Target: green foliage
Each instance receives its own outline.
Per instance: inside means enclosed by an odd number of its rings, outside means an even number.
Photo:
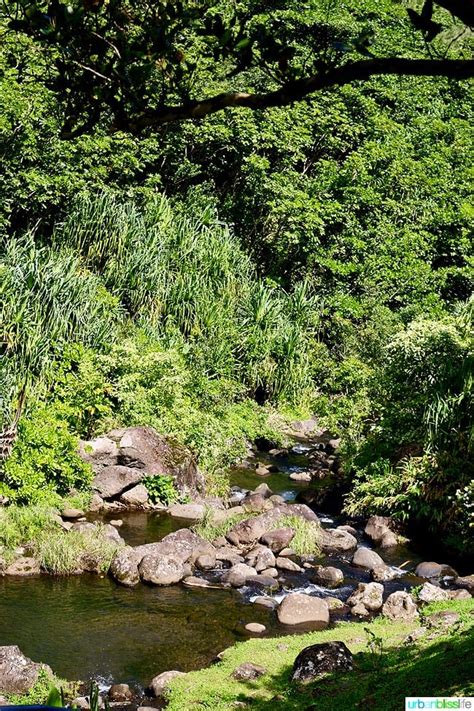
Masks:
[[[73,574],[84,565],[89,570],[93,570],[99,573],[107,573],[113,558],[118,548],[117,543],[106,538],[101,527],[92,532],[71,531],[67,533],[60,531],[53,532],[48,535],[42,535],[35,542],[33,548],[34,554],[40,562],[42,569],[53,575],[68,575]]]
[[[78,455],[78,439],[69,431],[67,422],[63,419],[61,411],[45,404],[37,404],[20,422],[18,440],[10,457],[5,463],[0,474],[0,489],[17,503],[46,502],[57,505],[61,497],[69,495],[71,491],[88,489],[92,478],[92,470]]]
[[[197,534],[211,542],[222,536],[224,536],[238,523],[251,517],[251,514],[247,513],[237,513],[228,515],[224,521],[216,522],[215,517],[215,511],[211,508],[207,508],[203,520],[193,528]]]
[[[295,535],[291,542],[290,547],[299,555],[317,555],[320,551],[321,528],[316,522],[308,521],[300,516],[292,515],[281,517],[275,524],[273,528],[287,527],[291,528],[295,531]]]
[[[58,524],[54,517],[55,512],[53,508],[38,505],[25,507],[12,505],[4,508],[0,508],[0,545],[4,550],[13,551],[18,547],[27,544],[31,544],[41,536],[55,533],[58,529]]]
[[[158,475],[154,476],[145,476],[142,481],[148,492],[150,500],[154,503],[160,503],[166,505],[171,504],[179,500],[179,494],[175,487],[173,477],[164,475]]]

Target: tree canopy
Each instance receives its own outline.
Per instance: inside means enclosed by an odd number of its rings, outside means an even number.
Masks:
[[[184,119],[200,118],[230,107],[245,107],[253,110],[289,105],[328,88],[366,80],[377,75],[442,76],[454,79],[466,79],[474,76],[474,61],[469,51],[474,15],[474,0],[426,0],[409,5],[385,0],[370,10],[370,1],[341,3],[335,0],[314,3],[277,0],[270,4],[253,0],[239,0],[231,3],[220,0],[64,0],[3,0],[0,12],[6,34],[19,33],[25,37],[25,51],[39,53],[39,66],[35,80],[40,79],[61,98],[64,114],[63,136],[84,132],[104,119],[115,130],[134,132]],[[400,26],[405,26],[404,40],[400,43]],[[207,69],[209,73],[208,81],[202,79]]]

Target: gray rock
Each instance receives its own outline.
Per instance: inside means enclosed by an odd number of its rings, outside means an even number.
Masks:
[[[295,535],[295,531],[289,527],[282,527],[266,533],[261,539],[262,543],[275,553],[278,553],[285,548],[289,546]]]
[[[422,602],[429,603],[431,602],[448,600],[449,598],[448,592],[428,582],[423,585],[423,586],[418,594],[418,599]]]
[[[245,557],[247,564],[254,568],[257,572],[261,572],[267,568],[271,568],[275,566],[275,557],[272,551],[264,545],[258,545],[252,549]]]
[[[109,573],[115,581],[125,586],[131,587],[137,585],[140,581],[138,566],[143,557],[132,547],[127,547],[117,552],[112,561]]]
[[[91,501],[89,505],[89,511],[93,513],[97,513],[101,511],[103,509],[104,505],[104,501],[100,495],[96,493],[94,493],[91,499]]]
[[[358,587],[352,594],[346,602],[352,607],[361,605],[370,612],[374,612],[380,610],[383,604],[383,599],[384,587],[379,583],[372,582],[370,583],[359,583]]]
[[[142,560],[138,567],[141,579],[147,583],[160,586],[165,586],[177,583],[190,574],[190,570],[188,566],[176,559],[170,555],[161,556],[153,555],[146,555]]]
[[[472,597],[471,593],[468,590],[464,589],[459,589],[457,590],[449,590],[448,593],[449,598],[453,600],[462,600],[471,599]]]
[[[354,554],[352,559],[352,563],[354,566],[369,570],[373,570],[380,567],[384,567],[385,563],[381,557],[376,552],[364,547],[359,547]]]
[[[295,660],[293,667],[292,681],[303,683],[311,682],[325,674],[344,673],[353,670],[353,655],[344,643],[339,641],[334,641],[312,645],[302,650]]]
[[[301,517],[308,521],[319,523],[319,519],[313,510],[309,508],[306,504],[297,503],[287,505],[288,515],[296,515]]]
[[[329,609],[327,603],[322,599],[301,593],[292,593],[284,598],[277,610],[277,616],[280,623],[285,625],[294,626],[309,626],[314,629],[325,629],[329,623]]]
[[[391,529],[392,522],[390,518],[379,516],[372,516],[369,519],[365,528],[365,533],[375,544],[385,548],[396,546],[398,543],[398,539],[395,533]]]
[[[385,582],[393,580],[398,577],[397,571],[393,569],[386,565],[378,566],[372,569],[371,573],[372,575],[372,579],[377,582]]]
[[[275,609],[278,605],[277,601],[270,597],[260,596],[258,597],[257,597],[253,600],[253,604],[257,605],[271,609]]]
[[[303,472],[292,472],[289,477],[291,480],[296,481],[310,482],[312,478],[311,473],[306,471],[301,471]]]
[[[130,701],[133,697],[133,693],[128,684],[115,684],[110,687],[108,692],[108,696],[111,702],[125,702]]]
[[[261,574],[257,575],[248,576],[245,581],[246,585],[257,588],[265,590],[278,590],[279,586],[278,582],[272,577]]]
[[[289,558],[285,557],[281,557],[279,556],[276,560],[276,565],[278,569],[297,573],[302,572],[303,569],[296,563]]]
[[[255,488],[254,493],[262,496],[266,499],[271,497],[273,492],[270,488],[266,483],[262,483]]]
[[[0,646],[0,692],[8,694],[26,694],[34,687],[39,678],[41,672],[44,671],[52,677],[52,670],[46,665],[34,662],[23,654],[17,646]]]
[[[402,591],[397,591],[389,595],[382,608],[382,614],[392,620],[397,621],[413,621],[418,615],[417,607],[412,597],[409,593]]]
[[[326,553],[346,553],[355,550],[358,544],[356,538],[346,531],[339,528],[332,529],[322,529],[321,534],[320,546],[322,551]]]
[[[213,570],[216,566],[216,555],[204,554],[206,555],[201,555],[197,558],[195,563],[196,567],[200,570],[205,571]]]
[[[71,508],[67,508],[62,511],[62,517],[67,520],[76,520],[83,517],[85,512],[79,509]]]
[[[244,663],[235,669],[231,676],[236,680],[241,681],[252,681],[256,679],[265,674],[267,670],[263,667],[252,663]]]
[[[312,579],[319,584],[328,588],[335,588],[342,584],[344,577],[342,570],[332,566],[317,566],[312,575]]]
[[[41,571],[40,562],[33,557],[21,556],[5,568],[5,575],[14,576],[20,576],[22,577],[35,575],[39,575]]]
[[[183,672],[173,670],[164,672],[154,677],[150,684],[149,688],[154,697],[158,698],[163,696],[167,689],[171,681],[176,678],[186,676]]]
[[[138,484],[131,489],[123,493],[120,498],[120,501],[130,508],[140,508],[145,506],[148,502],[148,491],[143,484]]]
[[[247,623],[244,628],[248,633],[252,634],[259,635],[263,634],[266,630],[266,629],[265,625],[258,623]]]
[[[79,453],[82,459],[91,465],[95,472],[99,472],[102,467],[118,464],[119,451],[116,442],[110,438],[105,436],[89,441],[81,441]]]
[[[111,499],[120,495],[126,490],[132,487],[140,482],[144,476],[144,472],[138,469],[117,465],[113,465],[104,468],[95,476],[92,485],[94,490],[104,499]]]
[[[456,578],[455,583],[458,587],[464,589],[468,590],[472,594],[474,594],[474,574],[466,576]]]
[[[243,563],[236,563],[228,572],[227,570],[222,579],[224,583],[226,583],[234,587],[243,587],[246,583],[247,578],[250,577],[255,576],[256,571],[251,567]]]
[[[242,500],[241,504],[244,509],[244,511],[257,513],[268,510],[273,506],[272,502],[267,499],[262,495],[255,493],[253,493],[248,495]]]
[[[222,585],[218,583],[214,583],[202,578],[195,576],[189,576],[184,578],[182,582],[185,586],[190,587],[194,587],[214,589],[218,589],[222,588]]]
[[[440,564],[433,562],[421,562],[416,568],[415,573],[418,577],[430,579],[448,576],[453,577],[457,577],[457,573],[447,564]]]
[[[168,514],[173,518],[175,518],[193,521],[202,521],[205,515],[205,507],[201,504],[173,504],[168,509]]]

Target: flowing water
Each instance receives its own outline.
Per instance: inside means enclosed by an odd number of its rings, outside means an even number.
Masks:
[[[243,626],[249,622],[261,622],[266,625],[268,634],[285,634],[284,630],[277,625],[275,612],[251,603],[258,593],[250,588],[241,591],[194,588],[189,589],[179,585],[163,588],[153,588],[142,585],[129,589],[117,585],[109,579],[84,575],[75,577],[0,578],[0,645],[16,644],[29,658],[49,664],[58,675],[70,679],[111,681],[128,683],[143,689],[154,675],[169,669],[187,671],[208,665],[219,652],[243,637]],[[261,480],[249,469],[237,469],[232,472],[232,485],[251,490],[263,481],[287,500],[293,499],[299,490],[307,485],[289,480],[290,472],[309,468],[304,451],[278,460],[279,471]],[[184,524],[155,513],[119,514],[124,524],[119,531],[128,544],[137,545],[158,540]],[[317,596],[333,595],[345,600],[359,581],[369,582],[369,573],[353,568],[346,558],[325,556],[320,562],[342,568],[346,576],[344,586],[337,590],[325,590],[300,575],[288,575],[280,592],[274,596],[279,600],[291,590],[303,590]],[[384,556],[389,564],[399,569],[399,578],[385,585],[387,592],[397,589],[408,589],[420,581],[404,572],[405,565],[412,569],[419,559],[407,548],[399,547]],[[334,525],[332,519],[320,513],[323,525]],[[260,455],[260,459],[268,463],[274,461],[267,455]]]

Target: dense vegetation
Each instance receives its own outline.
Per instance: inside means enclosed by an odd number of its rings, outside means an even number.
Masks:
[[[344,438],[344,472],[353,483],[346,507],[352,513],[383,512],[442,534],[465,549],[472,537],[474,494],[472,487],[472,242],[472,86],[445,78],[380,77],[319,93],[316,100],[258,112],[241,110],[141,133],[111,132],[106,112],[68,141],[62,137],[68,113],[54,83],[44,83],[46,58],[34,33],[7,33],[0,52],[0,147],[3,169],[0,178],[0,401],[4,425],[11,421],[22,389],[27,395],[17,443],[1,474],[0,492],[19,502],[54,501],[72,491],[87,491],[91,473],[76,454],[77,437],[90,437],[118,424],[150,424],[194,448],[214,492],[224,489],[223,467],[245,451],[245,441],[278,428],[276,413],[314,412]],[[423,54],[424,44],[401,2],[350,2],[342,13],[337,4],[313,0],[302,15],[280,9],[274,19],[276,40],[291,29],[297,67],[316,36],[330,38],[332,51],[358,52],[365,32],[372,38],[363,51]],[[211,93],[235,86],[234,56],[223,56],[218,75],[212,62],[195,60],[192,70],[192,88]],[[432,49],[454,58],[469,56],[471,41],[442,13],[444,28]],[[251,61],[238,74],[243,87],[260,91],[268,69]],[[271,20],[264,12],[251,26],[261,45],[266,36],[257,32]],[[191,23],[187,42],[200,45]]]

